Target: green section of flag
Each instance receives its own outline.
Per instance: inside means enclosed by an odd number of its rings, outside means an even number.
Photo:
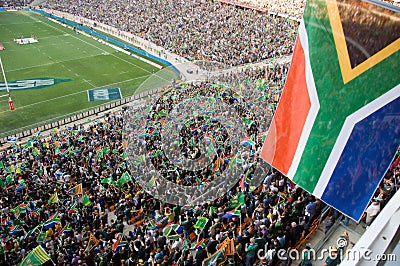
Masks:
[[[209,219],[205,217],[198,217],[197,220],[196,225],[195,223],[194,228],[200,230],[200,231],[203,230],[207,223]]]
[[[112,177],[107,177],[109,178],[105,178],[101,180],[101,184],[102,183],[112,184],[113,182]]]
[[[247,126],[250,127],[252,123],[253,123],[255,122],[251,119],[246,118],[242,118],[243,123]]]
[[[217,207],[211,206],[210,205],[209,211],[210,217],[212,215],[217,211]]]
[[[155,180],[154,175],[146,184],[147,189],[148,188],[156,186],[155,185]]]
[[[115,182],[115,186],[119,187],[123,187],[124,184],[132,180],[131,177],[128,172],[124,172],[120,179]]]
[[[44,249],[39,245],[29,253],[19,265],[20,266],[38,266],[43,264],[51,259]]]
[[[212,157],[214,155],[215,151],[214,147],[212,143],[212,141],[208,146],[207,155],[208,157]]]
[[[84,194],[81,200],[82,205],[87,206],[91,204],[91,202],[89,198],[86,194]]]
[[[54,203],[58,203],[59,201],[57,193],[56,193],[48,200],[48,204]]]
[[[11,174],[9,174],[6,178],[6,183],[7,185],[14,181],[14,176]]]
[[[243,193],[239,193],[238,196],[237,196],[230,201],[230,203],[229,207],[232,208],[237,208],[245,204],[245,198]]]
[[[400,76],[392,73],[400,73],[400,52],[398,51],[345,84],[343,80],[336,49],[334,45],[332,30],[325,1],[309,0],[304,12],[304,20],[308,39],[310,62],[320,105],[320,109],[312,128],[293,180],[297,184],[309,192],[313,192],[344,123],[347,117],[364,106],[382,95],[400,83]],[[371,32],[380,32],[379,28],[371,28]]]

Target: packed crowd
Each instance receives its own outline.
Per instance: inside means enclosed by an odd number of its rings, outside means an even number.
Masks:
[[[50,137],[41,137],[39,131],[24,145],[15,144],[0,155],[1,199],[0,205],[2,212],[1,219],[2,251],[1,262],[16,266],[36,245],[41,244],[54,262],[60,265],[78,265],[80,260],[89,265],[96,263],[106,265],[112,261],[118,265],[121,259],[132,258],[132,263],[141,260],[166,260],[168,265],[174,260],[181,258],[181,262],[193,260],[191,246],[204,239],[215,239],[214,244],[221,240],[221,231],[226,232],[231,231],[230,238],[236,237],[237,221],[229,225],[236,227],[226,228],[228,222],[220,216],[228,211],[239,191],[236,187],[227,194],[206,205],[194,208],[186,208],[174,207],[156,200],[145,192],[136,182],[131,182],[126,153],[122,147],[123,117],[124,111],[109,114],[103,121],[92,122],[88,127],[78,126],[63,131],[53,130]],[[274,173],[267,183],[263,192],[251,193],[248,186],[244,191],[244,200],[250,206],[241,209],[243,213],[243,219],[252,218],[256,207],[263,207],[267,211],[277,199],[276,188],[287,192],[286,184],[278,174]],[[238,75],[247,80],[246,87],[256,80],[265,79],[271,71],[279,75],[285,74],[286,67],[247,69],[233,76],[224,75],[223,80],[237,80]],[[183,227],[184,234],[179,237],[183,241],[190,241],[186,247],[178,246],[167,240],[162,231],[163,221],[173,221]],[[198,216],[207,217],[210,221],[196,239],[190,239],[194,224],[187,223],[189,217],[194,222]],[[127,246],[113,248],[113,244],[118,240],[118,233],[126,233]],[[278,211],[271,213],[268,226],[273,228],[272,224],[278,221]],[[93,250],[87,249],[91,236],[100,242]],[[145,224],[131,225],[132,217],[146,220]],[[115,206],[115,218],[109,219],[108,206]],[[248,240],[255,232],[251,230],[243,233],[242,237]],[[266,196],[270,191],[268,205],[259,205]],[[144,245],[140,250],[147,252],[136,252],[133,245]],[[174,210],[174,219],[166,210]],[[214,250],[210,247],[204,259]],[[129,179],[120,180],[128,175]],[[216,210],[213,215],[210,209]],[[272,179],[278,178],[274,184]],[[196,261],[203,260],[199,256]],[[217,229],[223,226],[225,230]]]
[[[246,4],[252,6],[264,8],[269,12],[271,12],[280,13],[299,18],[303,17],[302,16],[306,1],[304,0],[287,1],[271,0],[267,1],[263,0],[232,0],[233,3]]]
[[[173,205],[157,199],[147,192],[158,185],[154,182],[141,185],[132,171],[132,159],[124,148],[123,133],[127,130],[123,120],[127,111],[123,109],[106,115],[105,119],[90,122],[87,126],[77,125],[62,131],[54,129],[48,137],[41,136],[39,132],[35,133],[27,143],[14,145],[0,153],[1,238],[0,265],[17,265],[37,246],[42,247],[54,263],[58,265],[199,265],[209,265],[215,259],[234,258],[236,265],[252,265],[257,261],[266,265],[272,265],[277,262],[277,251],[281,249],[288,250],[309,230],[313,220],[320,214],[323,204],[273,169],[265,168],[262,185],[257,188],[251,187],[251,173],[222,195],[197,206]],[[213,83],[221,86],[214,87],[222,99],[231,100],[233,96],[240,95],[246,99],[245,114],[255,114],[254,121],[260,121],[256,129],[261,131],[267,128],[269,122],[258,119],[269,107],[272,113],[288,70],[288,64],[262,67],[250,67],[237,72],[211,77]],[[393,169],[394,175],[388,174],[376,198],[382,206],[396,190],[399,182],[400,172]],[[147,111],[148,118],[155,119],[155,112],[162,111],[161,106],[168,107],[170,101],[160,97],[155,106]],[[190,133],[182,130],[180,148],[187,151],[186,156],[194,154],[190,146]],[[232,239],[235,253],[232,255],[217,253],[226,239]],[[207,179],[179,180],[175,177],[170,180],[196,186]],[[194,88],[197,84],[187,84],[175,89],[175,96],[179,97],[178,91],[184,88]],[[368,225],[377,212],[375,206],[367,216]],[[229,86],[235,91],[230,94],[219,93]],[[254,142],[249,149],[257,150],[258,145]],[[157,165],[154,157],[148,160]],[[151,142],[150,136],[145,136],[145,140]],[[250,127],[246,133],[253,134]],[[156,151],[150,148],[151,154]]]
[[[347,42],[351,64],[353,68],[363,62],[371,56],[375,54],[388,45],[398,39],[398,35],[395,33],[400,31],[400,26],[398,22],[400,18],[399,12],[391,11],[382,7],[378,7],[372,4],[363,2],[357,2],[346,0],[341,0],[341,5],[338,5],[339,11],[343,18],[342,21],[343,29],[347,37],[355,41],[356,42]],[[358,23],[359,26],[355,27],[353,23]],[[354,16],[357,16],[358,20],[354,21]]]
[[[51,0],[46,3],[46,7],[80,16],[113,26],[123,31],[127,31],[144,38],[174,53],[191,60],[199,60],[214,61],[222,63],[226,66],[233,66],[291,54],[297,31],[298,23],[291,20],[229,5],[203,0],[177,1],[158,1],[154,2],[144,1],[94,1],[90,0],[86,1]]]
[[[0,0],[0,7],[10,8],[15,7],[23,7],[28,5],[34,1],[32,0]]]

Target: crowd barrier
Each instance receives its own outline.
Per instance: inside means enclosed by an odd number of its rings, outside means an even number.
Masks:
[[[105,116],[107,112],[115,108],[126,105],[132,103],[136,100],[141,100],[146,98],[149,96],[161,93],[164,89],[163,87],[159,87],[148,91],[143,92],[138,94],[115,101],[106,103],[93,108],[79,111],[75,113],[65,115],[62,119],[56,120],[47,120],[37,124],[26,126],[26,130],[22,128],[11,131],[0,133],[0,149],[3,144],[7,143],[9,138],[17,137],[18,141],[27,137],[30,137],[34,133],[38,131],[44,132],[50,130],[54,128],[59,128],[62,126],[79,121],[79,124],[82,124],[81,120],[95,116],[100,116],[101,117]]]

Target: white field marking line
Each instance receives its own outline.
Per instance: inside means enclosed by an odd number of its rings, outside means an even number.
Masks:
[[[86,90],[82,91],[81,91],[69,94],[46,100],[38,102],[23,106],[18,107],[18,109],[20,109],[33,106],[39,104],[62,98],[67,97],[81,93],[85,93],[88,91]],[[150,76],[151,75],[145,75],[143,76],[137,77],[130,79],[122,81],[112,83],[97,87],[93,88],[94,89],[99,89],[122,83],[131,81],[133,80],[142,78]],[[11,110],[7,110],[0,112],[0,114],[8,112],[11,112]]]
[[[111,53],[109,53],[105,50],[97,46],[75,36],[74,35],[76,34],[72,34],[68,35],[70,36],[81,41],[102,51],[118,59],[136,67],[139,68],[148,73],[152,73],[152,72],[141,67],[135,64],[117,56]],[[62,32],[66,34],[70,34],[66,31],[53,26],[48,23],[44,23],[44,20],[43,23],[47,26],[56,30]],[[51,18],[50,18],[46,21],[52,21],[55,23],[59,24],[64,27],[66,27],[66,25]],[[168,80],[155,74],[154,75],[163,80],[168,81],[170,80]],[[32,18],[30,14],[23,14],[25,15],[34,20],[36,19]],[[57,37],[58,39],[58,35],[54,37]]]
[[[148,73],[152,73],[152,72],[141,67],[135,64],[117,56],[111,53],[109,53],[110,55],[118,59],[136,67]],[[72,37],[77,39],[81,41],[102,51],[108,53],[106,50],[103,49],[95,45],[88,42],[73,35],[71,35]],[[69,32],[60,29],[53,26],[48,23],[44,23],[48,26],[62,32],[67,33]],[[166,81],[170,81],[164,78],[159,76],[156,74],[154,75],[157,76],[157,77]],[[62,26],[64,26],[65,27],[63,23]]]
[[[73,72],[76,77],[78,77],[82,78],[82,81],[83,81],[91,86],[93,87],[91,88],[95,88],[96,86],[90,82],[88,80],[81,77],[77,72],[73,71],[69,68],[68,68],[63,64],[60,65],[68,71],[71,72]]]
[[[25,67],[9,70],[7,70],[7,72],[11,72],[16,71],[28,69],[32,68],[45,66],[49,65],[62,63],[71,61],[75,60],[79,60],[88,58],[98,56],[103,54],[100,53],[98,54],[97,54],[89,56],[84,56],[76,58],[65,60],[57,60],[50,63],[47,63],[33,66]],[[46,56],[48,57],[47,54]]]
[[[23,106],[17,108],[20,109],[33,106],[39,104],[52,101],[54,100],[63,98],[78,94],[85,92],[87,91],[85,90],[86,91],[81,91],[73,93],[70,94],[57,97],[46,100],[45,100],[38,102]],[[1,113],[10,112],[10,110],[9,110],[4,111],[0,112],[1,115]]]
[[[68,71],[74,73],[75,76],[81,78],[81,77],[78,72],[73,71],[69,68],[68,68],[63,64],[60,65]],[[93,87],[91,88],[95,88],[96,86],[87,80],[82,78],[82,80],[91,86]],[[42,53],[46,58],[47,54],[42,52],[43,51],[39,48],[41,47],[36,47],[36,49]],[[48,56],[49,59],[52,60],[52,57]],[[58,38],[58,36],[54,36],[57,38]],[[42,46],[41,48],[43,48]]]
[[[0,24],[0,26],[9,25],[13,25],[28,24],[32,24],[32,22],[20,22],[18,23],[12,23]],[[41,23],[41,21],[34,21],[37,23]]]
[[[90,85],[94,88],[97,87],[95,85],[88,80],[86,79],[82,79],[83,81]],[[79,74],[78,75],[79,77]]]
[[[59,34],[61,35],[54,35],[50,36],[40,37],[39,41],[42,40],[50,39],[54,39],[55,37],[59,38],[57,37],[62,37],[67,38],[71,36],[69,35],[67,36],[63,35]],[[1,43],[6,44],[16,43],[13,41],[4,41]],[[44,47],[46,46],[42,44],[44,43],[41,43],[42,47]],[[48,44],[51,45],[55,45],[52,43]],[[12,33],[11,30],[10,33]],[[66,41],[65,43],[67,43]]]

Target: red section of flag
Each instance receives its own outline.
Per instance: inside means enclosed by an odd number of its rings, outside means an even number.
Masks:
[[[246,190],[245,189],[245,185],[244,183],[245,179],[244,176],[242,176],[240,182],[240,186],[242,191]]]
[[[394,171],[392,170],[400,164],[400,154],[395,161],[393,163],[390,168],[390,171]]]
[[[261,155],[262,158],[284,174],[288,173],[294,157],[311,105],[306,80],[306,68],[304,51],[298,36],[295,47],[294,54],[285,87],[275,115],[267,135]]]

